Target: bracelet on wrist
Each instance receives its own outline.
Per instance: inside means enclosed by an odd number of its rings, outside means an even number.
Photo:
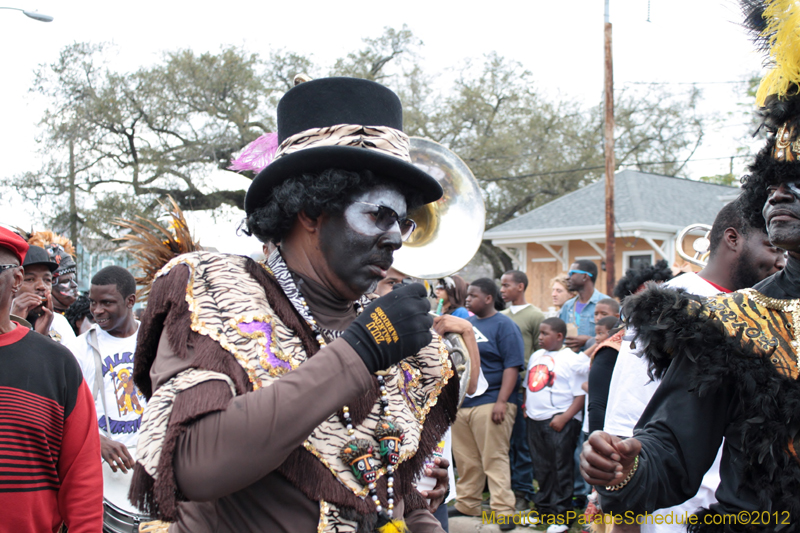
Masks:
[[[611,485],[604,487],[608,491],[616,491],[621,489],[628,484],[634,475],[638,468],[639,462],[639,456],[637,455],[634,460],[633,466],[628,474],[625,479],[616,485]]]

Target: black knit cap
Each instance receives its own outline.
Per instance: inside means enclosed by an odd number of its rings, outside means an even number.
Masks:
[[[309,130],[344,124],[384,127],[402,131],[402,105],[396,94],[389,89],[373,81],[355,78],[334,77],[314,80],[301,83],[290,90],[281,98],[277,109],[278,139],[279,143],[294,135]],[[309,146],[277,158],[258,174],[248,189],[245,200],[245,210],[248,215],[267,203],[273,188],[288,178],[306,173],[314,173],[333,168],[351,171],[369,170],[380,177],[405,184],[421,192],[424,203],[436,201],[443,195],[442,188],[434,178],[411,163],[383,152],[360,146]]]

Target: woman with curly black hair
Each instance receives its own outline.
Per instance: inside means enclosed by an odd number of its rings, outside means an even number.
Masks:
[[[655,263],[655,265],[647,265],[636,268],[628,269],[625,274],[617,283],[614,289],[613,296],[617,298],[620,302],[624,302],[625,298],[637,292],[642,289],[647,281],[653,281],[658,283],[662,283],[669,280],[673,277],[673,273],[667,261],[663,259]]]
[[[94,322],[93,316],[90,311],[89,300],[85,294],[81,294],[71,306],[65,311],[64,315],[75,333],[76,336],[80,335],[89,329]]]

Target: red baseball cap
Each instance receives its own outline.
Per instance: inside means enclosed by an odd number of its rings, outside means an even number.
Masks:
[[[20,236],[7,228],[0,226],[0,247],[8,249],[16,255],[21,265],[23,262],[27,253],[29,246],[25,240]]]

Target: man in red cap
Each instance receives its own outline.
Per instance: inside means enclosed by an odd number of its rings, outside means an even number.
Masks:
[[[95,411],[90,391],[84,382],[79,365],[70,352],[59,344],[10,320],[12,298],[19,291],[23,281],[22,263],[28,250],[27,242],[14,233],[0,226],[0,358],[3,362],[3,370],[0,374],[0,433],[3,437],[4,449],[0,465],[0,531],[28,532],[57,531],[64,523],[71,532],[99,532],[102,528],[102,480],[99,439],[95,425]]]

